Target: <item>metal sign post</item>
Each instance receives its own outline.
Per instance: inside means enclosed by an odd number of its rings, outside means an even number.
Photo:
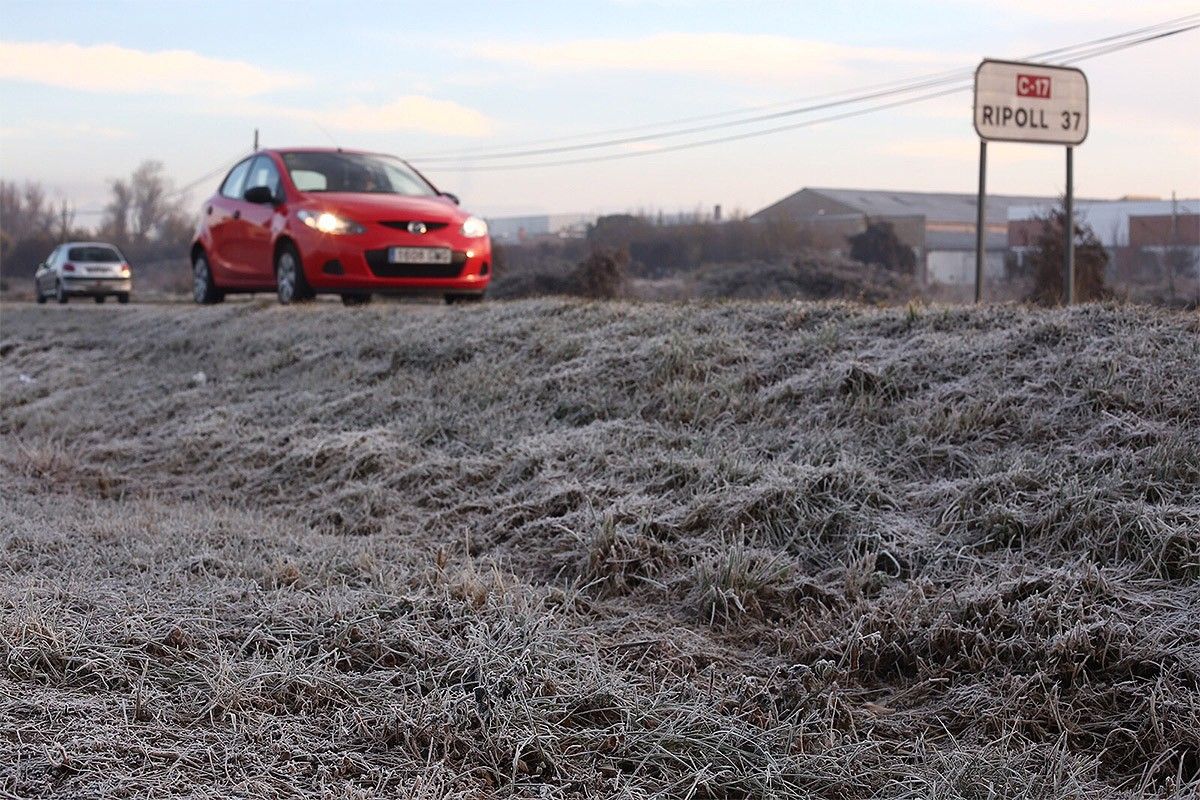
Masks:
[[[979,184],[977,202],[976,229],[976,254],[974,303],[978,304],[982,302],[982,289],[984,277],[986,217],[985,211],[986,193],[986,163],[987,143],[986,139],[981,139],[979,154]]]
[[[1086,76],[1079,69],[1039,64],[984,59],[975,72],[974,125],[980,139],[980,167],[976,238],[975,301],[981,302],[984,276],[986,232],[985,197],[986,141],[1004,141],[1066,145],[1067,164],[1064,229],[1065,241],[1064,266],[1064,298],[1067,305],[1074,302],[1074,269],[1073,148],[1084,141],[1088,133],[1089,92]]]
[[[1063,224],[1065,237],[1064,247],[1065,257],[1065,284],[1064,297],[1067,305],[1073,305],[1075,301],[1074,226],[1073,197],[1073,147],[1066,146],[1066,189],[1064,205],[1064,220]]]

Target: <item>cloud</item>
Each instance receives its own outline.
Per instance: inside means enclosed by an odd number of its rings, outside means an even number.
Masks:
[[[0,42],[0,79],[18,80],[90,92],[185,95],[219,98],[226,97],[250,97],[304,83],[298,75],[266,70],[245,62],[210,58],[187,50],[143,51],[107,44],[89,46],[60,42]]]
[[[21,128],[11,127],[0,129],[0,135],[16,138],[42,138],[49,137],[67,139],[83,138],[92,140],[99,139],[117,140],[131,138],[133,134],[129,130],[87,123],[61,123],[53,121],[37,121]]]
[[[479,137],[493,133],[494,122],[485,114],[452,101],[436,99],[421,95],[408,95],[384,104],[369,104],[360,102],[321,112],[300,112],[302,116],[308,116],[330,127],[353,132],[382,132],[408,130],[444,135]]]
[[[821,87],[816,81],[875,73],[881,81],[893,79],[906,65],[925,70],[973,64],[973,59],[947,52],[938,53],[894,48],[857,47],[776,35],[717,33],[665,33],[631,38],[589,38],[545,44],[488,42],[472,48],[472,54],[489,60],[515,63],[546,71],[559,70],[649,72],[702,75],[759,83],[793,83],[799,81],[808,89]]]
[[[1138,27],[1164,22],[1196,11],[1194,0],[1156,0],[1152,9],[1143,3],[1132,3],[1127,0],[1055,0],[1051,3],[1044,0],[1007,0],[1001,5],[992,0],[951,0],[950,5],[978,7],[983,5],[987,11],[1000,11],[1008,18],[1021,17],[1061,22],[1070,22],[1092,25],[1098,22],[1114,22],[1131,23]]]
[[[952,164],[959,166],[977,164],[979,155],[979,140],[973,131],[966,131],[960,136],[930,137],[929,136],[894,139],[872,146],[873,152],[882,156],[907,160],[927,161],[946,166]],[[1061,148],[1052,148],[1024,145],[1018,147],[1010,146],[988,148],[988,162],[993,165],[1043,161],[1050,157],[1061,160]],[[974,169],[966,168],[959,174],[972,174]]]
[[[452,136],[479,137],[491,134],[495,128],[495,122],[484,113],[449,100],[442,100],[421,95],[407,95],[386,102],[372,103],[355,101],[335,106],[311,107],[253,102],[226,103],[207,109],[208,113],[258,119],[284,119],[332,130],[356,133],[381,133],[413,131]]]

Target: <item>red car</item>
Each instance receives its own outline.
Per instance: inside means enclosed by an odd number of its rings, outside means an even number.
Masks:
[[[227,293],[275,291],[283,305],[308,299],[319,293],[337,293],[348,306],[369,302],[372,293],[436,292],[448,301],[481,299],[491,279],[492,255],[486,222],[459,209],[457,197],[439,190],[404,161],[387,155],[331,149],[280,149],[259,151],[233,166],[218,190],[202,207],[200,224],[191,250],[194,300],[204,304],[220,302]]]

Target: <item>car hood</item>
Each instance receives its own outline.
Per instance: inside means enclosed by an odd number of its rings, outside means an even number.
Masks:
[[[386,194],[370,194],[330,192],[305,194],[301,203],[303,207],[337,214],[359,222],[372,222],[394,220],[419,220],[427,222],[462,223],[469,215],[448,199],[440,197],[416,197]]]

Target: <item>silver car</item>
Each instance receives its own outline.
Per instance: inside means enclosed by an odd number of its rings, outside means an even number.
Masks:
[[[100,242],[73,242],[59,245],[38,268],[35,277],[35,293],[38,304],[53,296],[59,303],[67,303],[70,296],[92,296],[97,303],[103,303],[108,296],[115,296],[119,303],[129,302],[132,285],[131,269],[129,263],[115,246]]]

